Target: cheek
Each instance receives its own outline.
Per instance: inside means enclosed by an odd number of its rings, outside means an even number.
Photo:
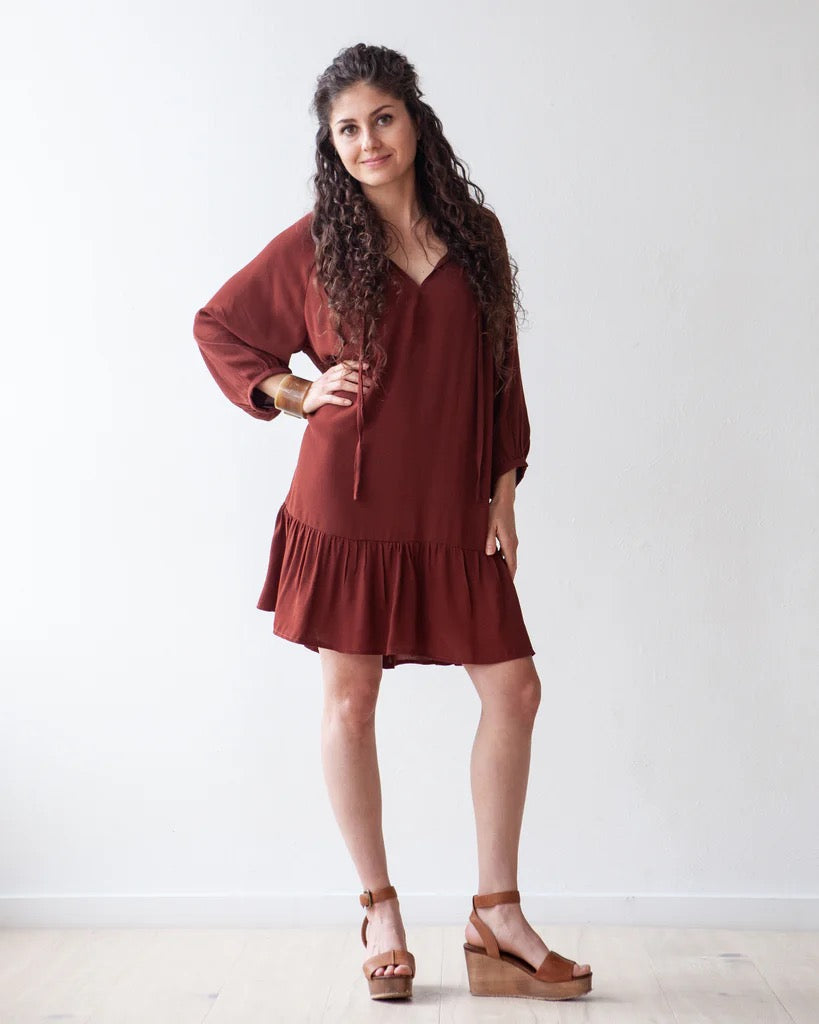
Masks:
[[[342,147],[338,154],[341,162],[348,174],[357,178],[360,174],[360,170],[358,165],[358,161],[354,153],[350,151],[350,147]]]
[[[336,144],[336,151],[338,156],[342,163],[347,167],[352,163],[354,163],[354,158],[352,148],[349,143],[342,140]]]
[[[412,129],[401,133],[400,137],[396,140],[402,150],[408,154],[416,148],[417,141],[415,133]]]

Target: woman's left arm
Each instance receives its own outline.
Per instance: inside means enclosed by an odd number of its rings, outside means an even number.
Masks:
[[[496,393],[493,400],[492,449],[489,518],[485,552],[490,556],[497,551],[496,537],[500,544],[501,552],[514,578],[517,564],[516,552],[518,543],[515,527],[514,504],[516,489],[526,473],[530,442],[530,425],[522,378],[516,322],[512,331],[512,344],[507,353],[507,365],[510,372],[505,386]],[[505,263],[503,271],[511,283],[511,268],[504,234],[498,218],[494,216],[494,226]],[[497,390],[501,381],[495,371],[494,386]]]
[[[513,580],[516,572],[518,539],[516,533],[514,507],[517,468],[513,468],[502,474],[497,480],[489,507],[488,531],[486,541],[486,553],[493,556],[497,550],[497,541],[500,545],[500,553],[506,562]]]
[[[512,355],[513,376],[506,389],[495,401],[494,414],[491,494],[486,551],[490,556],[496,552],[496,536],[500,544],[501,554],[507,563],[513,579],[516,571],[518,539],[516,535],[514,505],[517,487],[525,475],[530,444],[530,426],[522,383],[518,351],[516,343]]]

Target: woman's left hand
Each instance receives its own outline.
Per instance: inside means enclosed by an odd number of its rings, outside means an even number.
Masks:
[[[506,562],[513,580],[516,572],[518,539],[515,527],[514,499],[493,498],[489,505],[489,512],[488,529],[486,541],[486,555],[493,555],[497,551],[496,540],[500,543],[500,553]]]

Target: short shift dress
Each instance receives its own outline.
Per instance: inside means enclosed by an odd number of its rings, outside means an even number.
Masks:
[[[320,646],[342,652],[381,655],[384,669],[403,663],[451,665],[498,662],[534,654],[510,571],[500,552],[485,554],[490,499],[496,478],[515,467],[517,486],[526,471],[530,436],[517,347],[513,350],[514,381],[499,394],[490,343],[481,339],[481,311],[464,270],[447,252],[420,285],[391,260],[389,293],[378,338],[388,354],[380,388],[335,393],[353,399],[353,405],[323,404],[306,418],[297,464],[289,490],[275,517],[267,574],[256,607],[274,613],[273,633],[317,652]],[[332,365],[337,341],[329,319],[326,294],[317,279],[310,212],[276,235],[255,258],[231,277],[195,315],[193,333],[206,366],[227,398],[252,417],[269,421],[281,414],[257,385],[272,374],[290,372],[290,359],[295,352],[304,351],[322,374]]]

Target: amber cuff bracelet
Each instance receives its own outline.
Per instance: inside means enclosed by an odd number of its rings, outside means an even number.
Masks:
[[[303,410],[304,401],[313,381],[288,374],[281,381],[274,398],[274,406],[281,411],[300,418],[306,418],[307,414]]]

